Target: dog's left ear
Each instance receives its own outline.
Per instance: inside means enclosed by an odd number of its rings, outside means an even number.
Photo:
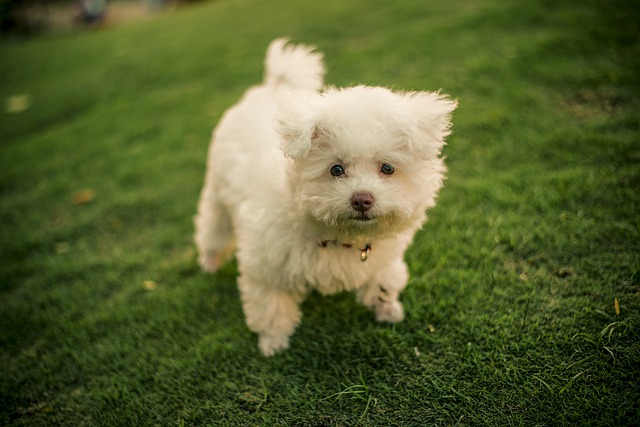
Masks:
[[[456,108],[458,104],[457,101],[451,99],[446,95],[436,92],[412,92],[404,95],[406,100],[409,104],[409,108],[411,112],[411,118],[408,131],[409,143],[410,149],[422,158],[429,159],[437,157],[440,153],[445,143],[445,138],[451,134],[451,114]]]
[[[286,157],[293,159],[297,159],[305,157],[309,153],[312,144],[319,134],[317,111],[316,104],[320,101],[320,97],[317,93],[288,91],[277,95],[277,102],[279,111],[276,116],[276,129],[282,139],[281,147]]]

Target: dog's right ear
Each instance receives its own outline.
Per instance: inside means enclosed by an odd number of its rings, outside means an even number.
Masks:
[[[319,136],[320,132],[318,125],[317,104],[321,98],[318,94],[310,92],[302,92],[288,91],[285,93],[281,93],[277,95],[278,112],[276,116],[276,129],[282,140],[281,147],[286,157],[293,159],[297,159],[305,157],[310,151],[313,141]]]

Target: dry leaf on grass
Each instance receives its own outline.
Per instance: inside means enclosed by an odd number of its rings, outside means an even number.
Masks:
[[[6,99],[5,106],[5,111],[10,114],[16,114],[21,113],[25,111],[30,107],[31,103],[31,96],[27,94],[18,95],[12,96]]]
[[[95,191],[91,189],[85,189],[77,192],[73,195],[73,203],[74,205],[78,205],[90,203],[95,199]]]
[[[143,282],[144,289],[145,289],[149,291],[153,291],[157,289],[157,282],[156,282],[152,280],[147,280]]]

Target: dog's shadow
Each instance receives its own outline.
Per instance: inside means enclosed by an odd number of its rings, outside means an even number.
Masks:
[[[205,322],[207,326],[201,325],[199,334],[204,341],[210,340],[208,347],[218,354],[212,357],[231,357],[258,362],[262,361],[274,367],[281,366],[282,359],[286,359],[285,366],[296,367],[301,371],[325,370],[346,364],[351,365],[361,363],[379,368],[386,364],[405,327],[402,323],[394,325],[376,322],[374,314],[365,307],[357,302],[354,293],[345,292],[327,296],[312,291],[301,305],[302,321],[290,339],[290,347],[269,358],[265,358],[258,349],[258,337],[247,328],[236,283],[238,273],[235,261],[227,264],[213,275],[199,276],[195,298],[204,299],[206,303],[198,305],[197,317]],[[217,344],[210,341],[223,340]]]
[[[352,293],[341,293],[329,296],[324,296],[314,292],[306,299],[301,308],[303,313],[302,323],[291,338],[289,352],[291,358],[289,362],[294,364],[299,361],[300,369],[311,369],[316,368],[324,370],[339,365],[356,365],[360,363],[380,368],[387,363],[390,350],[394,345],[393,335],[399,332],[394,325],[376,322],[374,314],[356,301]]]

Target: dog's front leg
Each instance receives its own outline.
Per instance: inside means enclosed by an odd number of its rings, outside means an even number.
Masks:
[[[394,323],[404,320],[404,310],[402,304],[398,301],[399,294],[404,288],[408,280],[408,271],[405,263],[401,260],[397,260],[386,268],[378,272],[369,284],[361,288],[357,292],[357,300],[374,312],[377,321]]]
[[[281,350],[288,348],[289,344],[289,339],[300,322],[301,316],[299,305],[302,299],[301,295],[294,293],[272,288],[265,284],[243,275],[238,278],[238,283],[241,294],[243,309],[248,327],[259,335],[259,348],[265,356],[270,356]]]

